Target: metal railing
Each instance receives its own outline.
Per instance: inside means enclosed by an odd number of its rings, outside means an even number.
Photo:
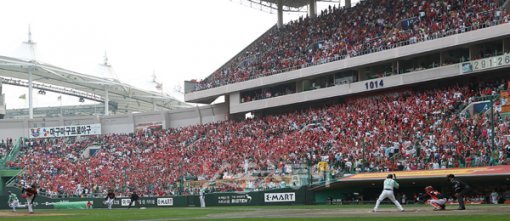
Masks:
[[[331,57],[326,57],[322,58],[317,61],[282,69],[275,70],[275,69],[260,73],[257,74],[251,73],[248,79],[240,81],[223,81],[219,83],[210,83],[215,85],[207,86],[199,83],[190,91],[192,92],[214,88],[229,84],[241,82],[258,78],[282,73],[300,69],[323,64],[341,60],[365,55],[405,46],[411,45],[427,41],[451,36],[472,31],[486,28],[508,23],[503,16],[501,19],[494,21],[487,21],[481,24],[475,24],[471,26],[457,28],[453,30],[440,31],[429,34],[421,34],[417,37],[412,37],[406,40],[391,44],[386,44],[360,51],[351,50],[346,53],[348,54],[335,54]],[[367,42],[363,42],[361,46],[363,49],[364,45],[370,45],[382,38],[378,38]]]
[[[9,152],[4,158],[0,159],[0,168],[7,168],[7,163],[16,159],[20,151],[21,141],[22,138],[19,138],[13,145],[11,150]]]

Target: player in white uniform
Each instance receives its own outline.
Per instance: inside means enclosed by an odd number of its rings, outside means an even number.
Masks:
[[[16,195],[17,194],[15,194],[10,191],[8,191],[9,199],[8,198],[8,203],[9,207],[11,207],[13,212],[17,211],[16,210],[16,206],[17,208],[19,204],[19,201]]]
[[[499,196],[499,195],[496,191],[495,189],[490,195],[492,205],[493,204],[498,204]]]
[[[200,187],[199,196],[201,208],[205,208],[206,207],[205,200],[205,190],[206,192],[205,188],[202,187],[201,189]]]
[[[374,208],[371,212],[377,212],[378,208],[379,208],[380,202],[387,198],[388,198],[396,205],[398,209],[402,212],[405,210],[395,198],[393,190],[394,188],[397,189],[399,188],[399,184],[393,179],[395,177],[391,174],[388,174],[387,179],[385,179],[384,184],[383,190],[378,199]]]

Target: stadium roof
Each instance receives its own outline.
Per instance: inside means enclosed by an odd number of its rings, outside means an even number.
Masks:
[[[32,74],[34,83],[34,88],[75,96],[104,103],[105,99],[105,90],[108,89],[108,94],[110,105],[115,107],[117,113],[124,113],[150,111],[155,109],[160,110],[171,110],[185,107],[189,107],[189,105],[176,99],[170,95],[159,92],[140,89],[119,81],[116,77],[106,58],[104,63],[99,65],[98,71],[110,72],[108,76],[101,72],[103,77],[94,76],[89,74],[80,73],[37,61],[36,56],[35,43],[31,41],[30,32],[28,41],[23,44],[21,49],[22,53],[13,58],[13,57],[0,56],[0,77],[3,83],[21,86],[28,86],[29,70]]]
[[[301,9],[306,6],[310,3],[310,0],[281,0],[283,4],[283,11],[290,12],[306,12],[306,10]],[[252,4],[255,4],[265,8],[268,8],[273,10],[277,10],[277,4],[279,0],[244,0]],[[339,0],[315,0],[318,2],[339,2]]]
[[[310,1],[308,0],[282,0],[283,5],[287,7],[294,8],[300,8],[309,4]],[[278,0],[251,0],[249,1],[254,2],[260,4],[272,4],[276,5],[278,2]]]

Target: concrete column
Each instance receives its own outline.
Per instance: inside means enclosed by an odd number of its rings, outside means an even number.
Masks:
[[[210,105],[213,119],[213,122],[216,122],[216,119],[214,109],[214,105]]]
[[[28,85],[29,91],[28,91],[29,109],[29,119],[33,119],[33,78],[32,71],[30,68],[28,71],[28,82],[29,80]]]
[[[29,137],[29,129],[32,128],[29,122],[29,120],[25,119],[23,122],[24,129],[23,131],[24,137]]]
[[[393,61],[392,64],[392,75],[394,75],[398,74],[398,61]]]
[[[153,109],[153,111],[156,111],[157,107],[155,99],[152,99]]]
[[[317,5],[316,0],[310,0],[309,3],[309,17],[312,18],[316,18],[317,16]]]
[[[129,115],[131,120],[131,124],[133,129],[133,132],[136,132],[136,126],[135,115],[131,113]]]
[[[226,96],[225,94],[225,102],[227,110],[226,111],[225,116],[225,120],[229,120],[230,110],[230,98],[231,94],[227,94]],[[240,101],[241,100],[237,101],[240,102]]]
[[[162,126],[163,129],[167,129],[169,128],[168,117],[168,111],[161,111],[161,112]]]
[[[108,116],[109,114],[109,92],[107,88],[105,86],[105,104],[104,102],[105,106],[105,116]]]
[[[470,54],[470,56],[469,54],[471,60],[473,60],[479,57],[480,57],[481,52],[480,45],[474,45],[469,48]]]
[[[302,92],[303,90],[303,82],[301,81],[297,81],[296,84],[296,93]]]
[[[345,0],[345,7],[347,8],[351,8],[351,0]]]
[[[65,125],[64,122],[65,124],[64,119],[62,115],[59,117],[59,124],[61,125]]]
[[[203,123],[203,121],[201,111],[199,106],[197,104],[196,106],[199,118],[199,124],[202,125]]]
[[[277,3],[277,26],[278,28],[282,28],[283,26],[283,0],[278,0]]]
[[[509,52],[510,50],[510,38],[505,38],[503,41],[503,53]]]

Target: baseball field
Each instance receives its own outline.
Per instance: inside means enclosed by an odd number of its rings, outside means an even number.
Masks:
[[[398,212],[394,206],[384,205],[379,212],[374,213],[370,212],[372,205],[323,205],[319,206],[288,206],[254,207],[227,207],[197,208],[178,208],[116,209],[111,210],[103,209],[75,210],[35,210],[35,214],[28,214],[26,210],[21,210],[14,212],[7,210],[0,210],[0,220],[17,221],[15,220],[87,221],[106,220],[110,221],[119,220],[142,220],[153,221],[176,220],[238,220],[263,221],[309,220],[326,221],[333,220],[356,221],[395,220],[401,221],[428,220],[436,220],[447,221],[451,220],[476,221],[486,221],[509,220],[510,214],[510,205],[470,205],[467,210],[461,211],[455,210],[453,206],[444,211],[432,211],[432,207],[423,205],[413,206],[406,206],[406,212]]]

